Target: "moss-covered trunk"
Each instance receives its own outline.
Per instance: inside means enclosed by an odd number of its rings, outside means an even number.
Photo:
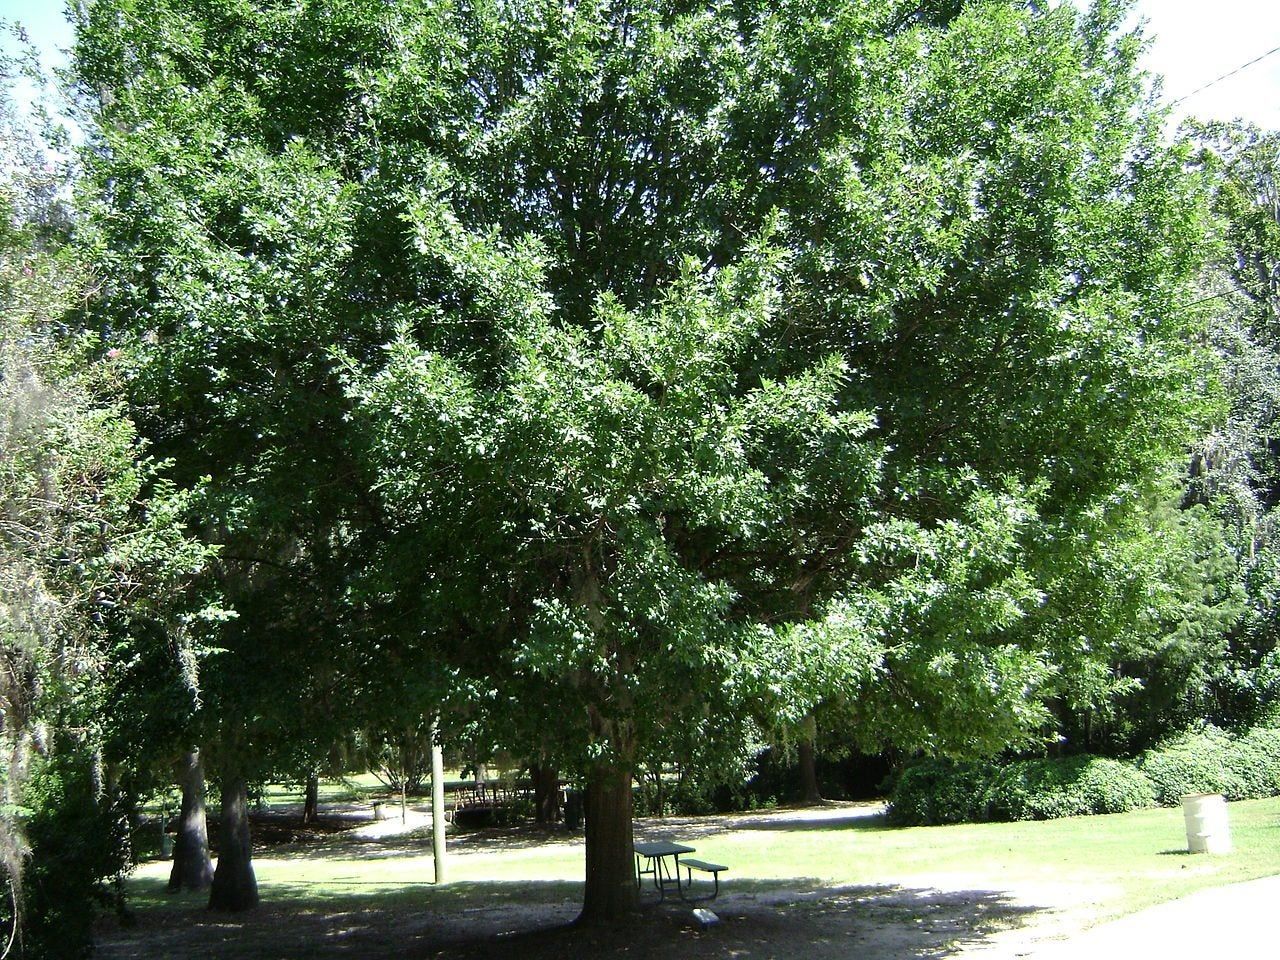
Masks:
[[[307,779],[305,787],[303,819],[304,824],[314,824],[318,818],[318,775],[313,773]]]
[[[815,717],[811,714],[804,719],[798,747],[798,760],[801,784],[802,802],[818,804],[823,800],[816,770],[816,750],[817,728]]]
[[[218,860],[210,892],[209,908],[214,910],[241,911],[257,906],[259,899],[256,877],[253,869],[246,782],[243,777],[228,776],[223,781],[221,793],[221,809]]]
[[[205,781],[202,761],[198,748],[185,753],[177,765],[177,778],[181,791],[181,808],[174,847],[173,862],[168,883],[169,891],[209,889],[214,873],[209,851],[205,797]]]
[[[552,764],[544,761],[532,766],[530,770],[533,788],[535,813],[536,822],[540,824],[552,824],[558,822],[560,814],[559,770]]]

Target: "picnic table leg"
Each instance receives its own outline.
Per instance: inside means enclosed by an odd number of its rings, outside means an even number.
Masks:
[[[713,878],[713,890],[711,894],[707,896],[695,898],[689,898],[684,896],[683,889],[681,892],[681,897],[688,902],[698,902],[714,900],[718,897],[718,878],[719,870],[711,871]],[[685,866],[687,877],[685,889],[691,890],[692,884],[692,868]]]
[[[659,890],[660,902],[665,901],[666,890],[673,880],[678,894],[683,898],[679,875],[679,855],[675,854],[673,858],[674,870],[668,865],[666,856],[656,857],[655,866],[655,884]]]
[[[637,888],[642,889],[643,875],[651,875],[655,887],[661,895],[662,891],[660,868],[661,858],[646,857],[648,868],[641,867],[641,854],[635,853],[635,871]]]

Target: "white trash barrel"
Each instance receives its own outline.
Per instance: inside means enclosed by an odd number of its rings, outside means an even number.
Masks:
[[[1182,800],[1189,853],[1227,854],[1231,852],[1232,845],[1225,797],[1221,794],[1187,794]]]

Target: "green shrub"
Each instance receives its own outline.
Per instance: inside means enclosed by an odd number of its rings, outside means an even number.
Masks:
[[[1177,806],[1185,794],[1222,792],[1228,800],[1256,799],[1280,795],[1280,728],[1258,727],[1236,736],[1210,726],[1180,734],[1143,754],[1136,763],[1084,755],[1064,758],[1025,760],[1000,764],[956,763],[930,759],[913,764],[900,774],[890,796],[889,821],[901,825],[931,825],[966,822],[1029,820],[1124,812],[1156,804]]]
[[[1104,758],[1092,758],[1081,772],[1080,787],[1091,799],[1090,813],[1097,814],[1123,813],[1132,810],[1155,806],[1156,798],[1154,786],[1148,777],[1132,763]]]
[[[1177,806],[1184,795],[1196,793],[1223,793],[1228,800],[1255,799],[1280,794],[1280,730],[1269,728],[1255,728],[1241,735],[1233,736],[1211,725],[1203,729],[1180,734],[1143,754],[1138,763],[1156,787],[1157,801],[1166,806]]]
[[[1131,765],[1111,759],[1082,755],[1074,757],[1018,761],[999,768],[984,790],[983,801],[985,819],[996,821],[1037,820],[1074,816],[1123,812],[1154,805],[1155,792],[1152,784],[1143,773]]]
[[[24,875],[23,957],[32,960],[70,960],[91,955],[93,922],[98,906],[122,909],[122,892],[118,881],[129,868],[129,817],[124,801],[103,793],[95,775],[94,758],[86,751],[71,747],[34,760],[23,800],[29,811],[25,826],[31,853]]]
[[[497,822],[503,825],[516,825],[534,820],[536,813],[533,797],[517,796],[508,800],[497,812]]]
[[[660,784],[650,775],[640,780],[634,794],[634,809],[637,816],[704,815],[715,813],[740,812],[777,807],[777,797],[766,793],[755,784],[744,778],[740,780],[734,778],[735,771],[729,770],[710,775],[706,771],[686,772],[684,776],[664,779]]]
[[[707,783],[695,777],[685,776],[676,782],[668,785],[664,795],[665,812],[678,815],[704,815],[717,812],[716,794],[719,783]]]
[[[1260,727],[1248,731],[1243,735],[1233,740],[1228,751],[1229,765],[1240,782],[1241,794],[1230,799],[1258,799],[1280,795],[1280,729]]]
[[[990,781],[996,768],[986,764],[953,762],[944,760],[924,760],[910,766],[900,774],[893,789],[887,814],[890,822],[899,825],[935,825],[977,821],[985,818],[980,798],[986,784]]]
[[[972,763],[962,764],[931,760],[912,765],[901,774],[891,795],[889,821],[901,825],[931,825],[966,822],[1032,820],[1081,815],[1123,812],[1155,804],[1155,789],[1142,772],[1124,762],[1089,756],[1076,757],[1017,761],[1001,765]]]

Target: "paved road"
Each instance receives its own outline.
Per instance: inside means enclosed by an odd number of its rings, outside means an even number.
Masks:
[[[1208,889],[1093,928],[1068,940],[1044,945],[1020,954],[1025,960],[1143,960],[1148,957],[1163,960],[1186,960],[1265,958],[1280,957],[1280,875],[1230,886]]]

